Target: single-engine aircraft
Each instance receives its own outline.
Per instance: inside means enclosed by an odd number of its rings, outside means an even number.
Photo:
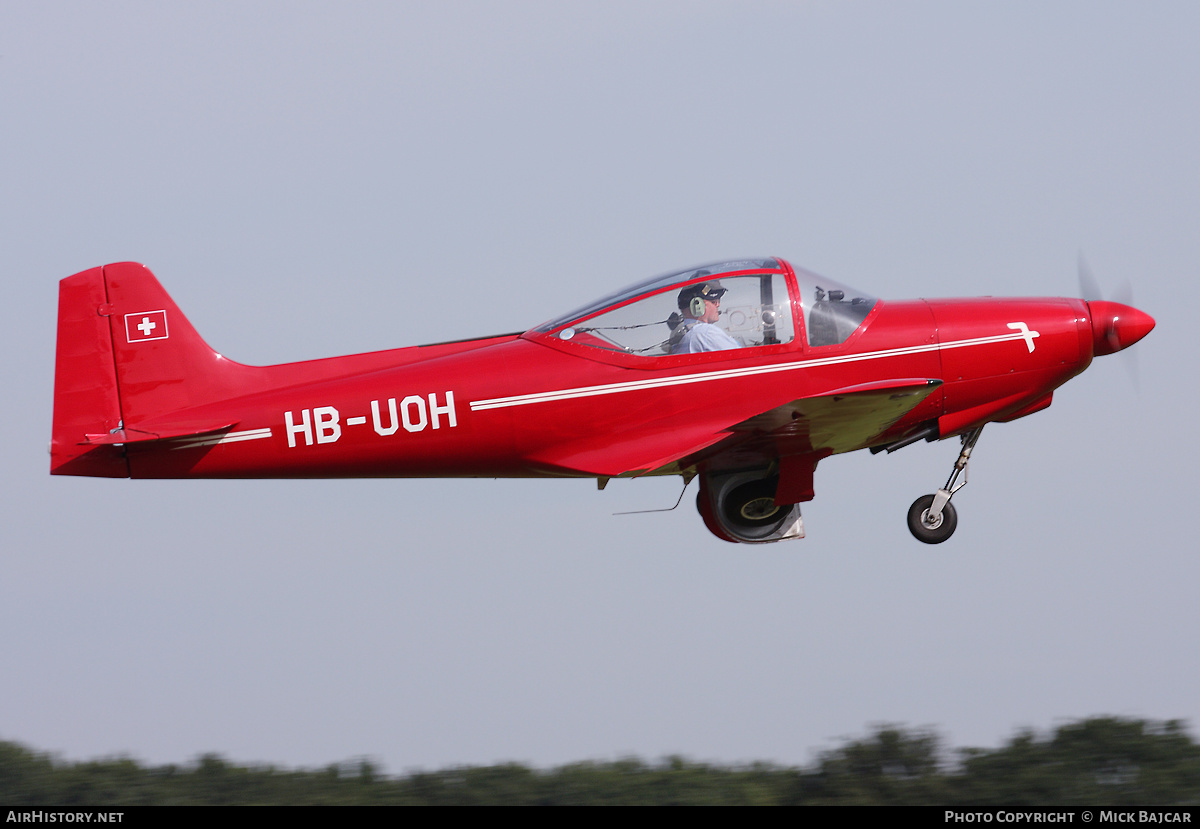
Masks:
[[[1094,356],[1118,352],[1143,338],[1156,324],[1150,316],[1123,303],[1063,298],[993,298],[884,301],[771,257],[712,263],[644,280],[524,332],[272,366],[247,366],[230,361],[207,346],[146,266],[125,262],[86,270],[60,282],[51,474],[140,478],[505,477],[594,477],[602,490],[611,478],[671,475],[699,479],[698,510],[710,532],[729,542],[760,543],[804,536],[800,505],[814,497],[814,469],[827,456],[863,449],[892,452],[911,443],[961,437],[962,448],[946,485],[916,500],[908,512],[909,529],[921,542],[940,543],[952,535],[958,521],[951,501],[984,425],[1023,417],[1049,407],[1055,389],[1088,367]]]

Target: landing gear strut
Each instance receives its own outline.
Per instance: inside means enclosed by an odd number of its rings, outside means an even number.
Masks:
[[[957,525],[957,513],[950,500],[957,491],[967,484],[967,468],[971,453],[982,431],[981,426],[961,436],[962,448],[946,485],[935,494],[922,496],[913,503],[908,512],[908,526],[915,538],[927,544],[937,544],[945,541],[953,534]],[[962,474],[962,482],[957,480]]]

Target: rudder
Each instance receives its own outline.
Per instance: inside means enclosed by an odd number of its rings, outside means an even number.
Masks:
[[[129,469],[121,451],[113,446],[91,446],[84,443],[88,434],[104,434],[119,429],[122,422],[109,322],[100,312],[108,304],[102,268],[96,267],[60,281],[51,452],[51,474],[109,477],[129,477]]]

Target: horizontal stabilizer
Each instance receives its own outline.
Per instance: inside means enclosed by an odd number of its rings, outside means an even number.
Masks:
[[[236,421],[218,426],[197,428],[191,425],[183,425],[156,427],[152,430],[133,427],[117,429],[109,433],[95,434],[87,434],[80,445],[105,445],[124,444],[193,436],[214,435],[226,432],[236,425]]]

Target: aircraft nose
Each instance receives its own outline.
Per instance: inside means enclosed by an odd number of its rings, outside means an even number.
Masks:
[[[1088,301],[1094,340],[1094,355],[1099,356],[1114,353],[1130,346],[1142,339],[1155,327],[1154,319],[1140,310],[1118,303],[1103,301]]]

